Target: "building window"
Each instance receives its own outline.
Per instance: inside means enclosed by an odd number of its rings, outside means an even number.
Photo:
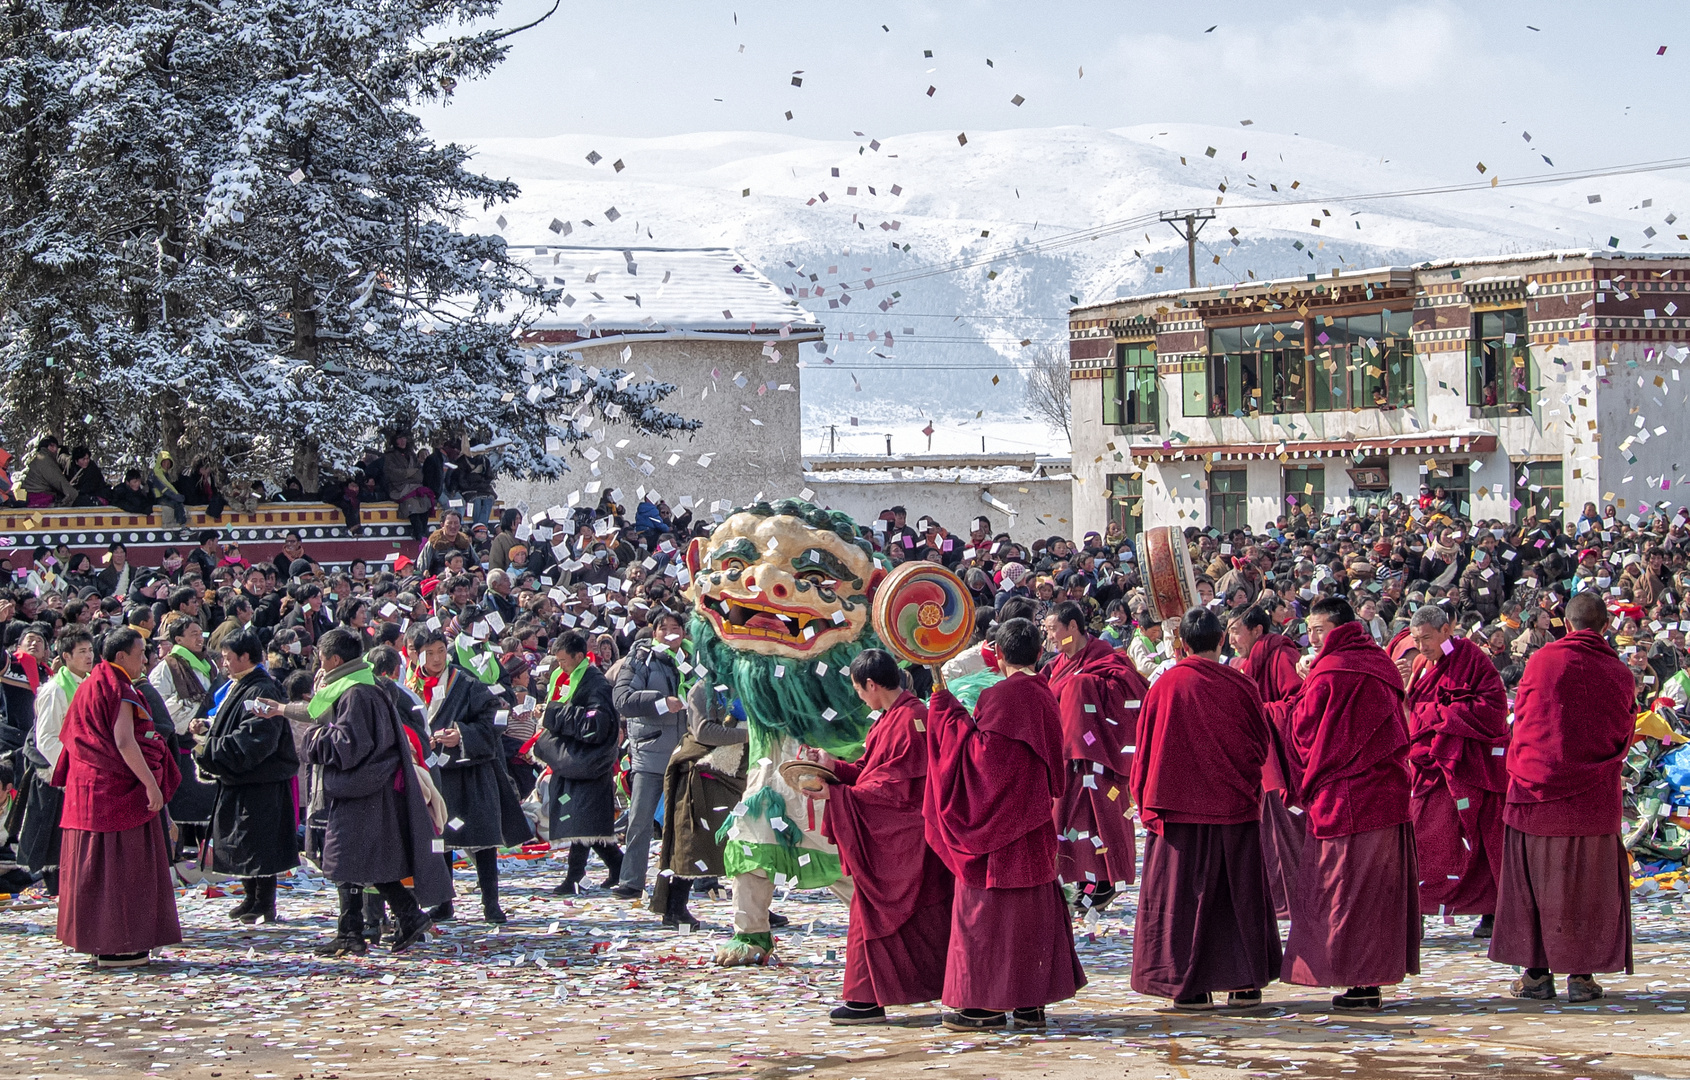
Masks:
[[[1249,530],[1248,509],[1247,472],[1243,470],[1216,470],[1209,472],[1209,526],[1225,534],[1237,529]]]
[[[1124,535],[1136,542],[1136,538],[1143,528],[1142,473],[1136,474],[1109,474],[1108,479],[1108,521],[1111,527],[1118,526]]]
[[[1515,523],[1523,526],[1533,522],[1545,522],[1564,514],[1564,469],[1562,461],[1534,461],[1522,463],[1519,469],[1519,488],[1516,496]]]
[[[1286,467],[1282,468],[1285,507],[1287,513],[1294,511],[1317,518],[1324,513],[1325,468],[1322,464],[1310,467]]]
[[[1181,383],[1182,415],[1186,417],[1205,417],[1210,415],[1210,396],[1208,386],[1207,358],[1200,356],[1192,356],[1181,362]]]
[[[1415,383],[1410,311],[1383,311],[1378,314],[1342,317],[1320,317],[1310,322],[1309,412],[1344,411],[1367,408],[1389,409],[1413,407]]]
[[[1218,328],[1210,331],[1207,370],[1207,416],[1246,416],[1300,412],[1304,410],[1304,332],[1300,323],[1262,324],[1246,327]]]
[[[1185,415],[1235,416],[1377,409],[1412,408],[1416,396],[1411,312],[1384,310],[1376,314],[1344,317],[1317,316],[1304,321],[1211,329],[1202,398],[1206,403],[1202,412],[1195,411],[1198,390],[1188,378]]]
[[[1468,404],[1482,416],[1520,415],[1529,411],[1535,374],[1529,347],[1524,308],[1478,312],[1474,313],[1468,359]]]
[[[1120,427],[1143,426],[1154,429],[1159,423],[1159,400],[1155,348],[1151,342],[1118,343],[1115,367],[1104,372],[1104,416],[1106,424]]]

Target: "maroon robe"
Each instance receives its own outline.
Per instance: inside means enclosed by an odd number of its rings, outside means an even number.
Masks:
[[[1283,982],[1311,986],[1376,986],[1396,983],[1419,970],[1420,925],[1415,848],[1410,816],[1410,781],[1406,757],[1408,744],[1400,673],[1358,620],[1329,631],[1305,682],[1295,697],[1267,707],[1287,737],[1299,771],[1297,799],[1306,812],[1308,834],[1292,899],[1292,917],[1281,974]]]
[[[942,993],[952,905],[952,876],[924,839],[923,800],[927,770],[926,706],[907,691],[871,725],[862,757],[854,763],[838,762],[833,766],[840,783],[831,788],[821,831],[838,846],[842,865],[854,884],[846,946],[844,1000],[894,1006],[934,1000]]]
[[[1052,691],[1056,695],[1063,731],[1063,750],[1070,774],[1064,795],[1056,805],[1054,821],[1059,837],[1059,879],[1088,892],[1112,885],[1123,888],[1134,881],[1136,856],[1127,778],[1130,772],[1137,727],[1136,717],[1149,686],[1128,658],[1099,638],[1091,637],[1075,657],[1058,655],[1046,669]]]
[[[1504,851],[1490,957],[1498,962],[1571,974],[1632,970],[1629,862],[1621,836],[1621,775],[1636,728],[1632,708],[1634,686],[1630,669],[1597,631],[1579,630],[1541,648],[1528,661],[1515,698],[1515,719],[1505,762],[1508,774]]]
[[[1432,665],[1417,657],[1407,696],[1411,743],[1409,759],[1414,772],[1413,813],[1420,877],[1420,904],[1423,915],[1493,914],[1496,902],[1496,881],[1501,869],[1504,793],[1508,784],[1504,759],[1509,738],[1507,695],[1490,655],[1469,640],[1452,637],[1444,654]]]
[[[1137,992],[1182,1000],[1208,992],[1258,989],[1273,980],[1282,963],[1281,948],[1263,860],[1258,822],[1264,765],[1272,743],[1254,681],[1223,664],[1201,657],[1186,657],[1162,674],[1143,701],[1131,779],[1133,793],[1148,832],[1134,939],[1132,985]]]
[[[182,779],[175,758],[155,728],[146,701],[121,667],[102,661],[76,689],[62,727],[63,750],[55,766],[53,784],[64,789],[57,938],[73,950],[96,955],[138,953],[182,941],[170,874],[170,853],[160,812],[147,809],[145,788],[118,751],[113,731],[124,703],[133,708],[133,735],[167,804]]]
[[[935,691],[929,704],[928,733],[929,767],[924,802],[927,842],[956,876],[943,1003],[954,1008],[1002,1010],[1040,1006],[1071,997],[1086,981],[1073,945],[1071,922],[1056,874],[1057,846],[1051,809],[1066,787],[1061,727],[1056,701],[1042,676],[1018,673],[982,691],[974,717],[946,690]]]
[[[1287,803],[1286,794],[1296,789],[1296,776],[1286,776],[1288,769],[1294,773],[1294,756],[1285,749],[1287,740],[1277,727],[1269,725],[1277,748],[1264,763],[1261,832],[1264,860],[1278,920],[1290,919],[1290,894],[1297,876],[1306,830],[1301,809]],[[1281,634],[1266,632],[1243,658],[1235,659],[1234,665],[1255,681],[1264,705],[1293,698],[1303,682],[1296,669],[1301,654],[1295,643]]]

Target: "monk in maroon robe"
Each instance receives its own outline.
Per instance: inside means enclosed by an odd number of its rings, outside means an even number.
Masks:
[[[1044,621],[1047,638],[1059,651],[1044,671],[1058,704],[1063,729],[1063,749],[1069,774],[1065,793],[1055,809],[1055,825],[1059,838],[1059,880],[1076,887],[1077,903],[1081,911],[1100,910],[1134,879],[1136,855],[1127,782],[1136,738],[1136,716],[1149,685],[1124,654],[1086,633],[1086,615],[1077,603],[1065,602],[1056,606]]]
[[[1381,988],[1419,971],[1420,922],[1415,846],[1410,810],[1410,779],[1401,676],[1344,599],[1331,596],[1316,602],[1308,619],[1311,643],[1319,649],[1296,696],[1266,708],[1287,735],[1299,771],[1297,796],[1308,820],[1308,834],[1292,898],[1292,916],[1280,978],[1297,985],[1350,987],[1332,1000],[1334,1008],[1349,1011],[1381,1009]]]
[[[1301,809],[1287,804],[1286,793],[1295,790],[1295,778],[1286,776],[1282,764],[1293,757],[1285,751],[1286,734],[1270,725],[1277,752],[1270,753],[1264,765],[1261,828],[1264,860],[1278,920],[1290,919],[1290,891],[1297,876],[1306,829]],[[1228,624],[1228,638],[1235,654],[1233,664],[1255,682],[1264,705],[1291,699],[1303,682],[1296,669],[1301,653],[1294,642],[1273,630],[1273,615],[1258,606],[1251,606]]]
[[[935,1000],[942,994],[952,906],[952,875],[926,842],[923,803],[928,765],[925,704],[901,687],[901,671],[890,653],[871,648],[854,658],[849,673],[858,695],[879,715],[868,732],[862,757],[854,763],[831,762],[838,783],[805,794],[831,803],[822,821],[823,833],[838,846],[842,865],[854,884],[847,934],[843,1002],[829,1017],[835,1025],[885,1022],[885,1007]]]
[[[1012,1010],[1017,1026],[1042,1027],[1045,1005],[1072,997],[1086,981],[1074,948],[1071,922],[1057,876],[1057,842],[1051,814],[1067,783],[1057,702],[1036,667],[1042,644],[1038,628],[1027,619],[1010,619],[998,627],[994,645],[1005,679],[982,692],[972,717],[946,689],[936,690],[929,703],[928,733],[929,767],[925,797],[926,837],[956,878],[942,1002],[956,1011],[944,1014],[943,1023],[953,1030],[1002,1030]]]
[[[149,707],[132,680],[144,674],[146,642],[139,633],[125,626],[106,635],[101,662],[77,688],[61,728],[62,749],[52,779],[64,791],[57,938],[73,950],[96,955],[99,967],[130,967],[148,963],[151,949],[182,941],[170,873],[171,858],[162,811],[182,779],[174,757],[155,728]]]
[[[1551,999],[1556,995],[1553,972],[1568,974],[1568,1000],[1577,1003],[1604,996],[1591,973],[1633,970],[1629,862],[1621,835],[1621,774],[1634,733],[1633,682],[1629,668],[1602,636],[1609,616],[1599,594],[1582,593],[1570,599],[1564,617],[1570,633],[1531,655],[1517,691],[1512,736],[1505,762],[1509,780],[1504,816],[1505,839],[1491,959],[1526,969],[1511,989],[1518,998]]]
[[[1148,835],[1134,938],[1131,986],[1140,993],[1172,998],[1177,1009],[1212,1009],[1212,992],[1228,991],[1228,1008],[1250,1008],[1261,1004],[1261,988],[1276,977],[1283,958],[1258,834],[1263,770],[1272,742],[1254,682],[1218,661],[1223,632],[1219,619],[1206,608],[1194,608],[1182,619],[1179,649],[1185,655],[1150,688],[1141,710],[1131,784]]]
[[[1452,636],[1454,627],[1440,607],[1424,606],[1416,611],[1409,626],[1417,651],[1408,677],[1407,704],[1411,742],[1409,758],[1413,772],[1413,817],[1419,865],[1421,913],[1435,915],[1480,914],[1475,937],[1490,937],[1502,856],[1502,812],[1507,781],[1504,758],[1509,738],[1507,694],[1490,656],[1474,642]]]

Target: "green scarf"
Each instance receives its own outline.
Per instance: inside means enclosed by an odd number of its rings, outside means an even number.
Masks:
[[[564,696],[555,700],[560,704],[568,704],[572,699],[581,682],[581,678],[590,661],[584,658],[568,676],[567,690]],[[547,702],[551,702],[562,673],[561,667],[552,672],[548,683]]]
[[[209,662],[197,656],[180,644],[172,646],[169,655],[178,658],[209,682],[211,678],[212,667]]]
[[[85,677],[78,676],[67,667],[62,667],[49,681],[59,687],[65,696],[67,704],[74,695],[76,689]]]
[[[485,647],[479,646],[474,650],[468,649],[461,645],[453,644],[458,664],[474,673],[481,682],[487,685],[492,685],[498,683],[501,673],[498,657]]]
[[[338,675],[314,694],[306,708],[311,720],[318,720],[332,709],[338,700],[347,690],[356,685],[375,686],[376,679],[367,662],[359,660],[343,666],[351,670]]]

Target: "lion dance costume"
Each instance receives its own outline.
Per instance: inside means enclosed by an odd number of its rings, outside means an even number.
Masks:
[[[816,889],[830,887],[848,897],[837,850],[819,832],[825,803],[812,802],[782,780],[777,767],[807,745],[849,762],[860,756],[871,719],[848,679],[849,664],[862,650],[879,646],[870,624],[870,597],[885,574],[849,516],[790,499],[736,510],[707,538],[694,538],[687,551],[688,595],[695,607],[690,629],[703,679],[724,690],[747,720],[749,741],[746,791],[723,827],[725,869],[734,879],[735,935],[716,952],[717,963],[729,966],[765,963],[774,950],[768,907],[776,886]]]

